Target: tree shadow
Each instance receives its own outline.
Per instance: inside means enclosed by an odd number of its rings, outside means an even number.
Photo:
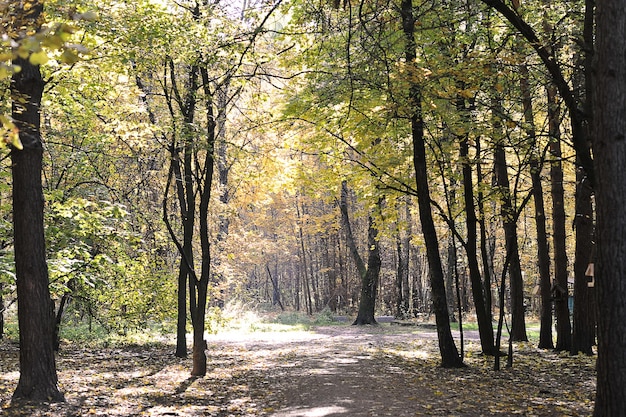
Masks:
[[[201,379],[201,377],[197,376],[189,376],[187,379],[180,383],[176,390],[174,391],[174,395],[177,396],[185,392],[196,380]]]

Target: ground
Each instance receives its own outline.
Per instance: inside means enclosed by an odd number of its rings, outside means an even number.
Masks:
[[[0,344],[0,415],[7,416],[235,416],[312,417],[419,416],[586,416],[592,414],[595,374],[593,357],[560,355],[549,351],[540,351],[530,344],[516,344],[513,368],[493,371],[493,358],[481,356],[473,332],[466,333],[465,354],[466,369],[443,369],[438,366],[436,334],[430,329],[382,324],[378,326],[321,326],[309,330],[233,333],[226,333],[210,336],[208,340],[208,374],[202,378],[189,377],[190,360],[173,357],[173,344],[138,345],[110,348],[86,348],[78,346],[65,346],[58,358],[60,384],[67,401],[42,407],[10,407],[10,397],[19,377],[17,346],[6,342]]]

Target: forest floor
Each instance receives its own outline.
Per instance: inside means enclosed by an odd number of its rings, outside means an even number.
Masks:
[[[235,333],[224,333],[208,337],[208,373],[204,378],[189,377],[190,359],[174,358],[172,344],[131,345],[111,348],[89,348],[66,344],[58,357],[59,381],[67,402],[40,407],[10,406],[10,398],[18,380],[18,349],[14,343],[0,342],[0,416],[202,416],[344,417],[379,416],[588,416],[592,413],[595,384],[595,357],[574,356],[539,350],[529,343],[515,344],[514,367],[500,370],[493,371],[493,358],[479,355],[480,347],[471,331],[466,334],[465,353],[466,369],[443,369],[438,366],[439,359],[435,332],[431,329],[382,325],[361,327],[341,325],[315,327],[308,330]]]

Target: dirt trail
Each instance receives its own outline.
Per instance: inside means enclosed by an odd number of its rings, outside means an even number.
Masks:
[[[421,397],[425,394],[424,389],[411,384],[411,375],[402,371],[398,365],[389,368],[388,364],[376,357],[387,349],[396,350],[400,347],[406,349],[425,340],[432,340],[436,335],[432,332],[389,331],[388,328],[376,327],[329,326],[317,328],[315,332],[286,332],[283,339],[275,333],[264,336],[262,332],[245,335],[219,335],[211,338],[208,343],[216,348],[225,344],[234,345],[267,358],[264,365],[271,367],[271,389],[278,391],[284,406],[279,410],[274,410],[269,414],[276,417],[317,416],[416,416],[418,411],[413,404],[408,404],[408,399]]]
[[[583,416],[591,414],[595,379],[593,358],[558,356],[551,352],[539,351],[529,344],[516,346],[515,368],[492,372],[492,359],[479,354],[479,346],[472,332],[466,333],[466,369],[440,369],[436,338],[433,330],[385,325],[377,326],[326,326],[307,331],[228,333],[209,336],[207,349],[208,373],[204,378],[189,377],[190,359],[174,358],[172,345],[133,346],[106,348],[92,348],[81,346],[65,346],[58,358],[59,382],[68,402],[32,408],[10,407],[10,397],[19,377],[17,345],[0,343],[0,415],[12,417],[32,416],[154,416],[272,417],[469,416]]]
[[[581,375],[576,375],[573,380],[562,380],[565,386],[555,388],[549,380],[543,385],[527,376],[528,369],[503,371],[494,381],[487,380],[494,374],[483,366],[486,359],[475,352],[479,349],[476,331],[465,332],[465,340],[469,343],[472,366],[464,369],[446,370],[439,368],[435,332],[394,326],[330,326],[316,328],[312,333],[285,333],[283,339],[275,333],[263,337],[263,333],[233,338],[227,335],[217,336],[211,341],[215,346],[234,345],[262,356],[269,376],[268,387],[279,395],[279,409],[266,410],[272,417],[338,417],[393,416],[397,417],[418,416],[507,416],[516,414],[531,416],[564,416],[587,415],[591,412],[588,399],[591,395],[592,385],[588,383],[583,393],[588,401],[570,397],[568,402],[561,399],[551,404],[557,389],[567,392]]]

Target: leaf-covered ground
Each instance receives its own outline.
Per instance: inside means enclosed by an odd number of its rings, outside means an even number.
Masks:
[[[173,347],[168,345],[86,349],[76,346],[65,347],[58,357],[59,377],[67,402],[39,407],[10,407],[10,397],[18,379],[18,350],[14,344],[0,343],[0,416],[272,416],[276,417],[383,416],[586,416],[592,413],[595,375],[595,359],[590,357],[561,355],[536,349],[530,344],[516,344],[513,368],[493,371],[493,358],[482,357],[477,342],[468,342],[465,347],[467,368],[450,370],[438,367],[437,345],[434,332],[386,325],[374,327],[330,326],[307,331],[236,333],[221,334],[209,338],[208,373],[203,379],[189,377],[190,359],[177,359],[172,355]]]

